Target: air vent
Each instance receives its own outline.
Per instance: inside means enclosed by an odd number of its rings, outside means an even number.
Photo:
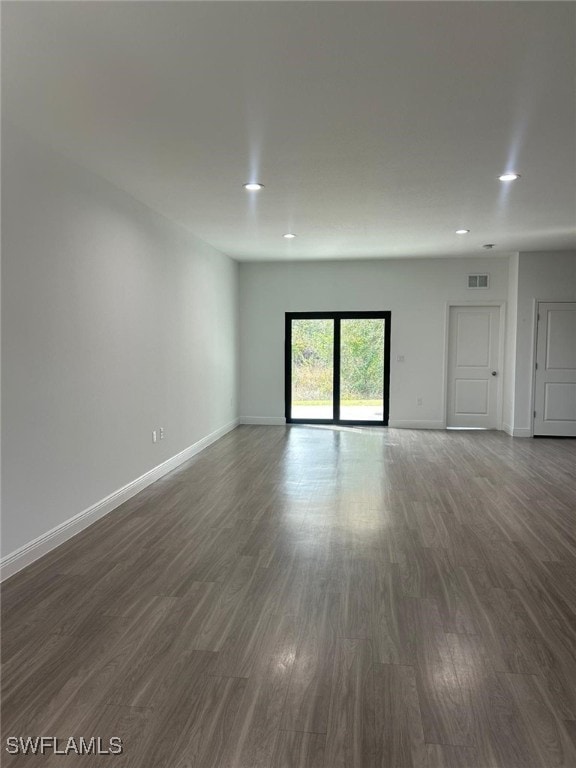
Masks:
[[[468,276],[468,289],[487,289],[489,286],[489,274],[472,274]]]

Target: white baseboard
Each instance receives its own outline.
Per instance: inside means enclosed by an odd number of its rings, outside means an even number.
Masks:
[[[0,582],[8,578],[80,532],[165,475],[237,427],[240,420],[236,419],[208,435],[182,451],[106,497],[6,556],[0,562]]]
[[[443,421],[427,420],[389,420],[388,426],[392,428],[409,429],[422,429],[443,430],[446,426]]]
[[[511,433],[513,437],[530,438],[532,437],[532,432],[531,428],[514,428]]]
[[[240,418],[240,423],[246,425],[280,425],[284,426],[286,423],[286,419],[283,417],[264,417],[248,416],[244,416]]]

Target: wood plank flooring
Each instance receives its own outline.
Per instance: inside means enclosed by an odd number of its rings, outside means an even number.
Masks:
[[[576,440],[514,440],[500,433],[437,432],[319,427],[241,427],[2,586],[2,762],[3,766],[112,766],[136,768],[576,768]],[[125,750],[120,756],[9,756],[4,749],[7,736],[121,737]]]

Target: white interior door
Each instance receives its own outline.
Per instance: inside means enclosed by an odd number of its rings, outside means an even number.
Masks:
[[[460,427],[494,429],[499,427],[500,373],[499,369],[500,317],[500,308],[488,306],[456,306],[450,308],[449,325],[447,427]]]
[[[539,302],[538,307],[538,325],[536,353],[534,435],[565,436],[576,436],[576,302],[563,302],[547,303]]]

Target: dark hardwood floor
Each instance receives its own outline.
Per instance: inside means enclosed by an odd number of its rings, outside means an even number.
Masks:
[[[2,586],[3,766],[127,766],[139,768],[576,768],[576,441],[512,439],[500,433],[435,432],[323,427],[241,427]],[[121,756],[9,756],[5,750],[6,736],[121,737],[125,749]]]

